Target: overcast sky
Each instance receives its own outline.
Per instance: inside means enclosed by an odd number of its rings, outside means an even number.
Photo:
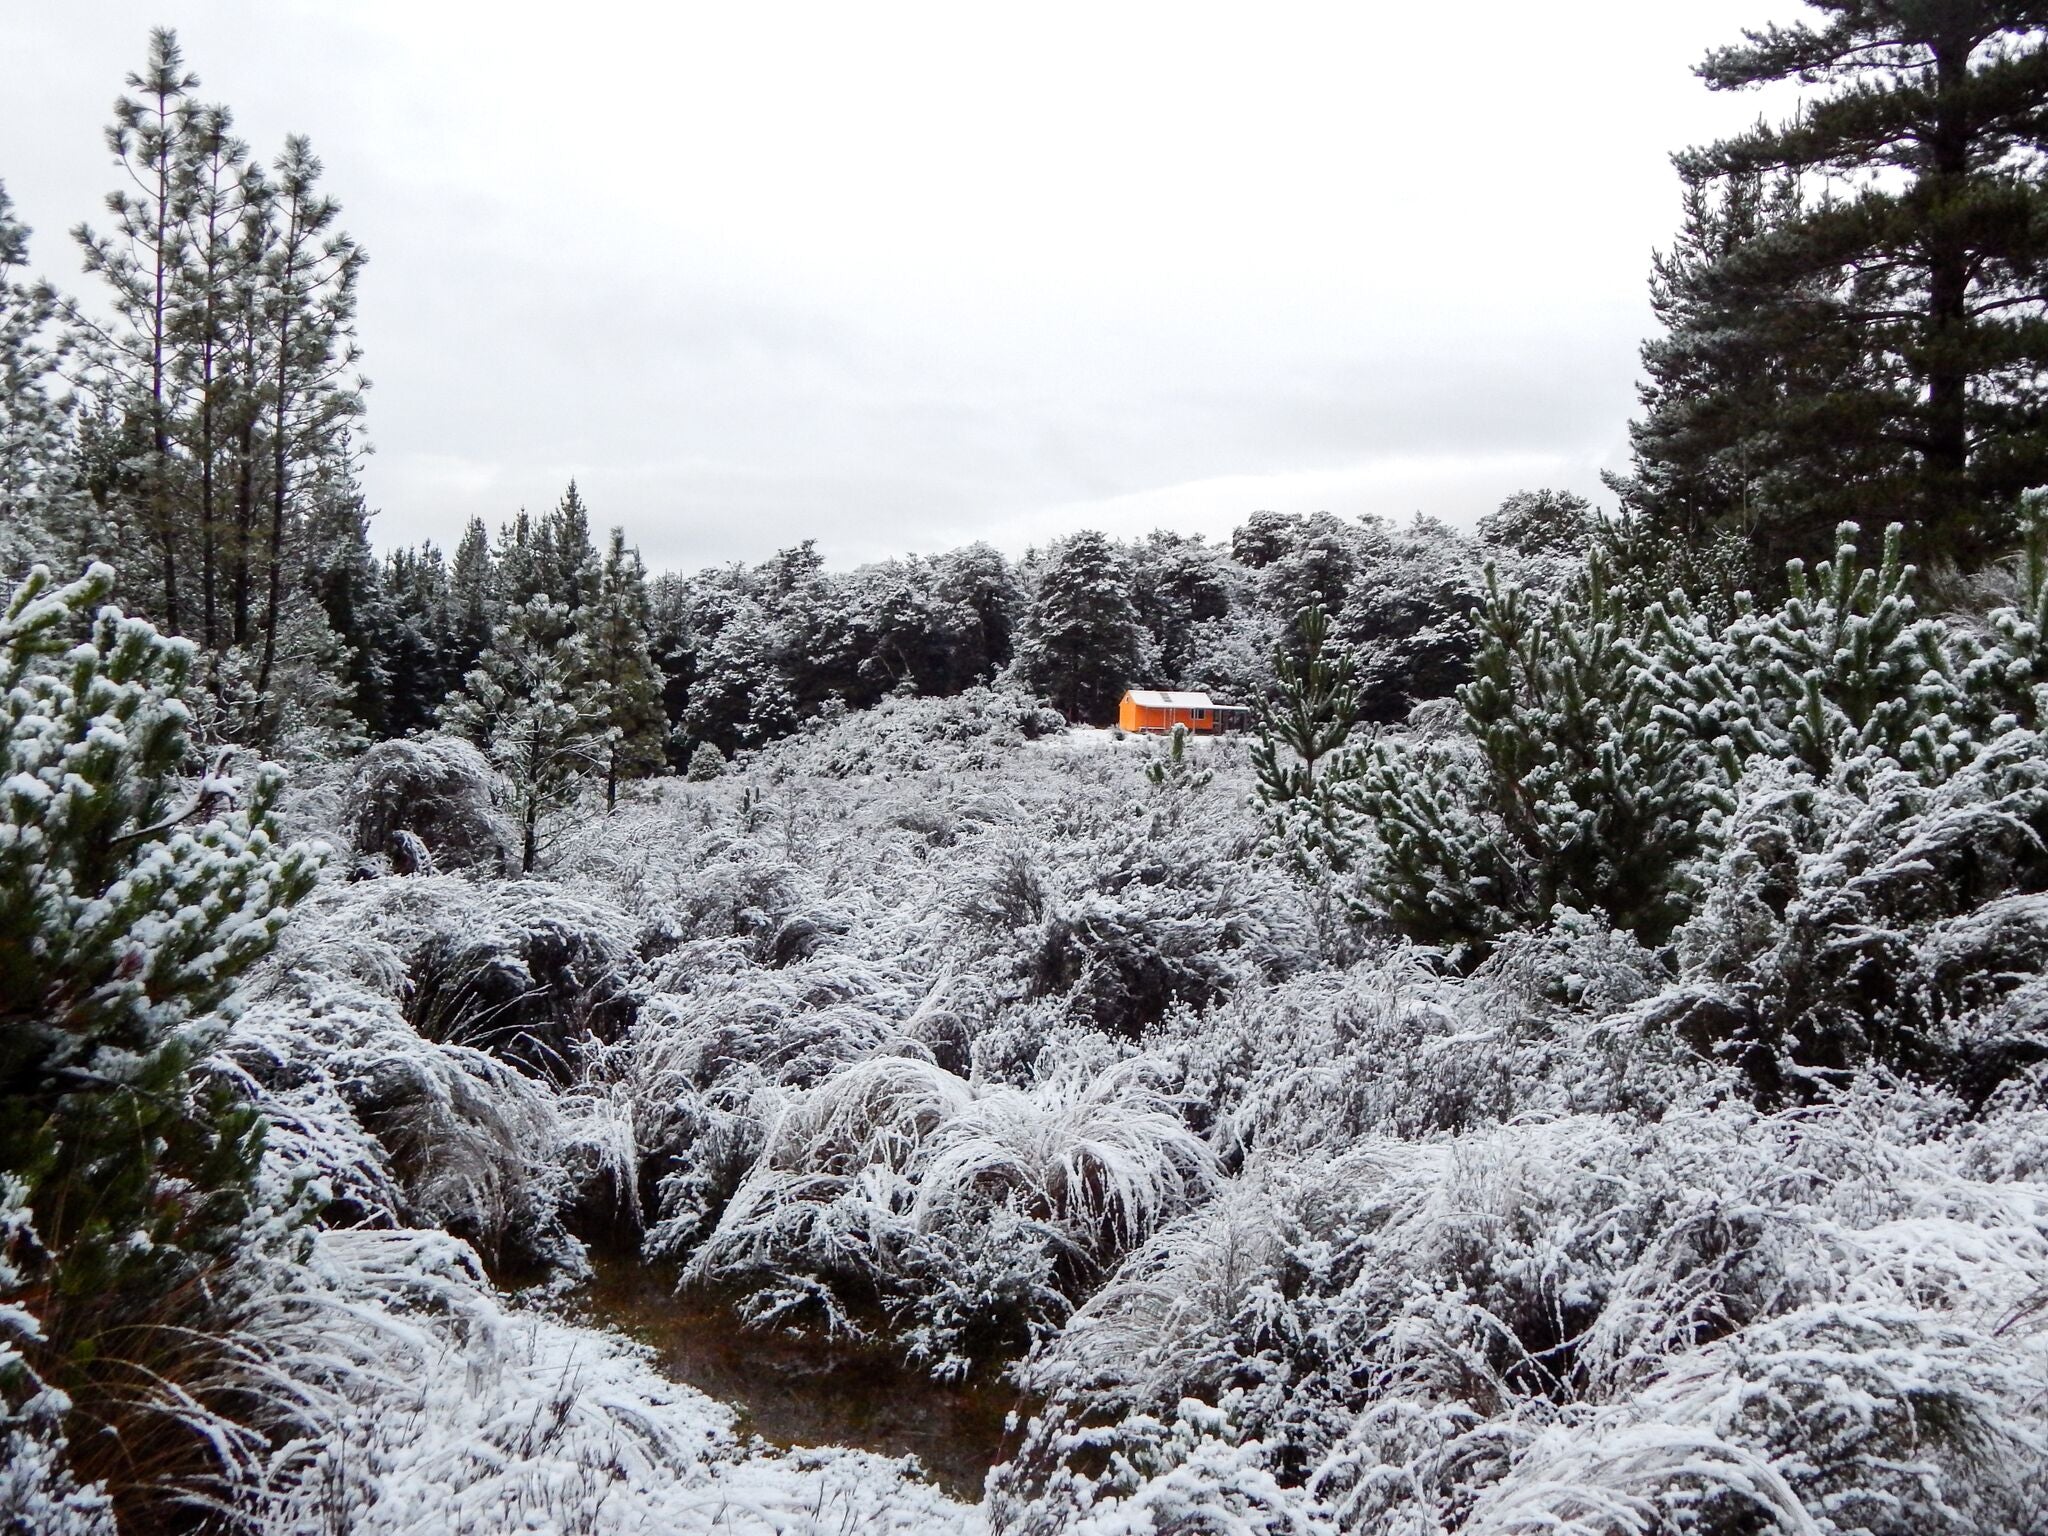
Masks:
[[[154,22],[174,24],[203,88],[268,155],[289,130],[311,134],[348,228],[370,251],[359,324],[371,379],[367,488],[381,545],[453,538],[466,520],[550,505],[574,475],[601,523],[621,523],[658,568],[756,559],[807,536],[836,564],[987,539],[1011,551],[1085,525],[1127,535],[1160,526],[1220,536],[1254,508],[1474,519],[1510,491],[1550,484],[1601,497],[1599,470],[1624,465],[1650,254],[1677,222],[1670,151],[1752,121],[1763,100],[1710,94],[1689,73],[1706,48],[1802,10],[1793,0],[1576,0],[1431,6],[1382,0],[1330,5],[861,4],[203,0],[0,0],[0,176],[34,230],[33,265],[74,290],[82,281],[67,228],[100,212],[113,172],[100,129]]]

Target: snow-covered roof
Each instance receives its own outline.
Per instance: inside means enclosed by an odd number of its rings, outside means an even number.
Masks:
[[[1217,707],[1207,692],[1141,690],[1132,689],[1128,695],[1136,705],[1146,708],[1189,710],[1204,710]]]

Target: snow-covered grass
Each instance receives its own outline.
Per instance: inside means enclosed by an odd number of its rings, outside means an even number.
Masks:
[[[844,1533],[860,1531],[967,1532],[980,1528],[977,1517],[892,1462],[853,1450],[778,1452],[735,1437],[731,1411],[658,1375],[642,1350],[620,1338],[507,1306],[492,1293],[468,1248],[438,1233],[393,1229],[322,1232],[301,1264],[280,1269],[243,1318],[254,1347],[245,1367],[268,1412],[274,1450],[252,1483],[261,1529],[278,1532],[485,1536],[517,1531],[664,1536],[681,1532]]]
[[[1273,1533],[2039,1533],[2048,1484],[2048,1067],[2028,1058],[2044,931],[2027,861],[2035,758],[1995,763],[1941,791],[1750,793],[1703,915],[1657,951],[1581,913],[1503,939],[1472,975],[1334,914],[1344,893],[1306,890],[1261,855],[1241,742],[1202,743],[1202,776],[1148,780],[1160,742],[1082,742],[996,698],[892,703],[779,743],[713,783],[647,785],[575,829],[539,882],[396,875],[323,887],[253,985],[219,1065],[267,1109],[275,1186],[300,1178],[329,1221],[302,1268],[255,1258],[247,1332],[276,1412],[262,1526],[274,1531],[944,1530]],[[734,1292],[762,1326],[860,1333],[940,1377],[1009,1372],[1042,1406],[976,1515],[884,1460],[841,1450],[780,1454],[738,1443],[724,1411],[664,1379],[635,1347],[502,1299],[482,1264],[576,1281],[587,1242],[679,1260],[687,1282]],[[1849,899],[1900,962],[1934,1070],[1856,1062],[1796,1099],[1758,1093],[1753,1059],[1724,1049],[1714,1019],[1832,1020],[1871,972],[1825,969]]]

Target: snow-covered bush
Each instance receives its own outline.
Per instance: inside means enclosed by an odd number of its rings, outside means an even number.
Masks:
[[[1029,1090],[976,1087],[929,1063],[903,1057],[879,1057],[846,1069],[785,1103],[753,1165],[690,1263],[689,1278],[753,1288],[752,1312],[766,1319],[806,1314],[834,1331],[859,1330],[862,1308],[892,1308],[914,1320],[906,1335],[913,1351],[938,1374],[960,1374],[981,1358],[1016,1351],[1050,1328],[1120,1252],[1208,1193],[1215,1176],[1211,1153],[1180,1119],[1141,1059],[1091,1079],[1059,1078]]]
[[[506,796],[494,770],[475,746],[455,736],[382,741],[358,758],[345,791],[349,830],[359,857],[386,860],[399,873],[467,872],[492,878],[508,872],[515,856],[514,832],[500,809]]]
[[[1492,1128],[1431,1145],[1363,1137],[1335,1155],[1275,1165],[1157,1234],[1028,1367],[1049,1406],[995,1486],[999,1529],[1047,1529],[1047,1512],[1127,1497],[1132,1475],[1119,1449],[1193,1398],[1221,1409],[1210,1422],[1280,1484],[1295,1517],[1338,1530],[1611,1530],[2028,1531],[2048,1482],[2048,1412],[2037,1390],[2048,1341],[2035,1271],[2048,1244],[2042,1187],[1982,1177],[1974,1165],[1996,1130],[1945,1127],[1945,1106],[1884,1088],[1823,1111],[1765,1117],[1733,1106],[1680,1110],[1654,1126],[1586,1116]]]
[[[1023,744],[1067,729],[1063,715],[1020,693],[977,686],[945,699],[890,697],[859,713],[837,712],[818,716],[797,736],[771,745],[759,757],[771,783],[795,774],[845,778],[882,774],[904,774],[937,769],[962,772],[990,769]]]
[[[1678,937],[1690,984],[1668,994],[1656,1005],[1670,1025],[1695,1046],[1739,1065],[1762,1092],[1778,1094],[1879,1060],[1956,1080],[1979,1103],[2007,1074],[2048,1053],[2027,1008],[2048,953],[2039,943],[2042,893],[2048,886],[2048,747],[2034,732],[2013,729],[1934,788],[1903,767],[1875,770],[1858,793],[1785,764],[1756,769],[1746,778],[1700,914]]]

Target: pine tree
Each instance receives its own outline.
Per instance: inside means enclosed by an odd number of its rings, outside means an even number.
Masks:
[[[653,774],[665,764],[667,722],[662,708],[660,678],[649,651],[650,608],[643,569],[637,552],[626,549],[622,529],[613,528],[594,598],[578,616],[578,633],[585,672],[580,681],[592,707],[607,728],[602,745],[607,812],[616,806],[619,780]]]
[[[578,687],[588,668],[565,608],[538,594],[510,613],[494,634],[492,644],[441,711],[442,727],[474,742],[506,778],[512,792],[512,812],[522,834],[522,872],[532,874],[560,813],[575,805],[583,778],[602,769],[610,750],[611,727]]]
[[[186,165],[196,127],[190,94],[200,81],[186,70],[174,30],[153,29],[147,65],[125,81],[133,96],[120,96],[106,137],[127,182],[105,200],[115,223],[114,234],[102,237],[83,224],[73,231],[85,254],[86,270],[106,283],[113,325],[102,326],[77,304],[66,314],[89,348],[107,416],[121,423],[136,452],[123,456],[121,485],[156,562],[154,595],[170,630],[181,633],[187,620],[181,558],[185,541],[183,466],[174,452],[176,423],[181,407],[175,336],[179,281],[186,260],[189,183]]]
[[[360,495],[351,494],[317,503],[307,523],[308,566],[304,581],[344,654],[336,680],[345,686],[349,710],[374,739],[396,734],[392,725],[398,707],[386,658],[393,647],[399,618],[392,608],[369,537],[369,512]]]
[[[1742,240],[1714,265],[1715,281],[1737,296],[1764,297],[1746,321],[1721,305],[1731,325],[1770,371],[1808,368],[1807,348],[1851,338],[1864,361],[1833,376],[1808,428],[1846,447],[1852,464],[1896,468],[1890,478],[1916,553],[1971,565],[2009,546],[2018,493],[2048,477],[2048,432],[2041,426],[2041,379],[2048,370],[2048,303],[2038,283],[2048,227],[2048,185],[2040,173],[2041,116],[2048,107],[2048,11],[1990,0],[1809,0],[1820,21],[1747,33],[1745,43],[1712,52],[1698,71],[1712,89],[1733,90],[1790,79],[1833,88],[1805,101],[1797,115],[1679,156],[1680,172],[1694,185],[1789,177],[1815,194],[1773,221],[1766,237]],[[1825,537],[1826,524],[1808,525],[1813,546]]]
[[[1111,717],[1124,689],[1141,679],[1145,668],[1143,633],[1131,596],[1128,565],[1120,550],[1104,535],[1087,530],[1056,543],[1047,554],[1017,648],[1016,667],[1020,680],[1040,693],[1072,721],[1104,721]]]
[[[267,764],[244,781],[217,766],[194,783],[188,777],[187,708],[181,696],[193,660],[191,647],[105,605],[114,574],[96,565],[78,582],[57,588],[39,567],[0,610],[0,966],[0,1173],[24,1181],[45,1261],[34,1281],[42,1374],[64,1386],[93,1359],[92,1341],[226,1251],[246,1211],[261,1131],[253,1116],[196,1082],[191,1067],[217,1036],[211,1018],[240,976],[269,950],[289,908],[312,887],[317,855],[306,846],[279,847],[268,812],[281,781]]]
[[[246,290],[255,276],[247,268],[248,247],[245,225],[260,178],[252,173],[247,146],[231,133],[231,114],[221,106],[195,106],[190,112],[187,153],[178,169],[186,242],[172,302],[171,329],[176,346],[173,363],[186,411],[178,425],[194,481],[190,522],[198,540],[200,594],[197,634],[209,651],[226,644],[225,594],[227,513],[235,480],[233,428],[238,414],[256,411],[255,381],[238,370],[234,327],[248,309]]]
[[[1718,672],[1736,679],[1731,691],[1749,707],[1739,728],[1731,728],[1724,710],[1710,725],[1692,724],[1696,736],[1718,729],[1741,741],[1743,749],[1798,762],[1821,779],[1858,762],[1903,762],[1920,754],[1913,739],[1948,702],[1950,662],[1940,651],[1936,627],[1919,619],[1911,590],[1916,570],[1902,560],[1903,527],[1888,527],[1875,568],[1860,560],[1857,526],[1847,522],[1837,529],[1835,559],[1819,563],[1810,577],[1801,561],[1790,563],[1787,598],[1774,609],[1741,613],[1723,634]],[[1935,692],[1932,712],[1922,689],[1931,680]]]
[[[689,759],[686,777],[690,783],[710,782],[723,776],[727,768],[726,758],[713,742],[706,740],[698,743]]]
[[[1468,729],[1477,740],[1489,771],[1490,803],[1534,870],[1535,911],[1546,915],[1555,904],[1604,912],[1613,923],[1659,943],[1690,910],[1683,867],[1702,848],[1703,822],[1724,803],[1714,761],[1669,714],[1658,674],[1636,643],[1644,621],[1607,582],[1604,565],[1593,559],[1582,591],[1533,615],[1522,592],[1491,578],[1472,679],[1460,692]]]
[[[22,576],[32,564],[58,554],[59,520],[69,501],[69,428],[67,402],[51,392],[56,380],[56,343],[51,329],[59,307],[48,287],[23,281],[18,274],[27,262],[28,228],[17,220],[4,184],[0,184],[0,579]]]
[[[549,597],[575,615],[596,596],[599,581],[598,558],[591,535],[588,509],[573,478],[560,501],[545,521],[543,589]]]
[[[305,137],[295,135],[288,137],[262,207],[272,232],[264,257],[262,315],[268,352],[264,399],[269,455],[267,578],[262,655],[255,682],[260,693],[271,688],[286,578],[287,536],[315,493],[324,488],[332,494],[354,468],[349,428],[362,411],[362,381],[351,374],[361,355],[354,336],[356,284],[366,257],[349,235],[334,228],[340,204],[317,189],[324,168]]]
[[[1267,814],[1277,843],[1304,873],[1347,870],[1357,847],[1357,835],[1343,787],[1347,768],[1342,755],[1359,718],[1351,655],[1331,646],[1328,612],[1319,604],[1310,604],[1297,615],[1292,645],[1275,648],[1273,698],[1262,701],[1257,710],[1258,736],[1252,750],[1259,799]]]
[[[448,574],[452,646],[450,665],[458,679],[472,667],[488,644],[499,617],[498,574],[494,566],[488,533],[481,518],[471,517],[454,555]]]

